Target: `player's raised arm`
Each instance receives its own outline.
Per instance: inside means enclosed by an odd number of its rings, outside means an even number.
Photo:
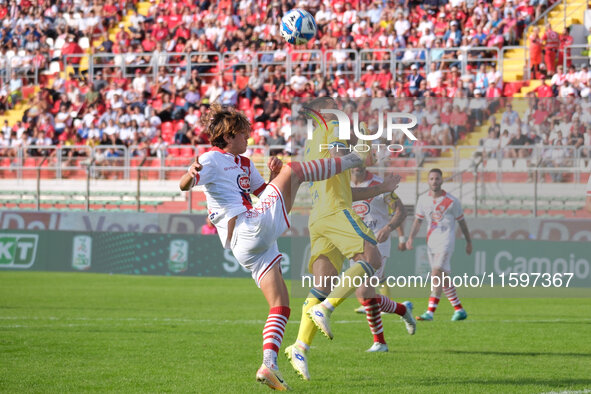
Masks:
[[[179,186],[182,191],[187,191],[191,189],[196,183],[196,179],[198,172],[202,170],[203,166],[199,162],[199,158],[196,156],[194,161],[189,168],[187,172],[181,178]]]
[[[472,245],[471,238],[467,224],[465,220],[466,219],[462,219],[458,221],[458,223],[466,241],[466,252],[469,256],[472,252]]]
[[[384,182],[374,186],[359,188],[352,188],[352,200],[355,201],[366,200],[374,197],[381,194],[394,192],[398,186],[402,178],[398,175],[389,174],[384,177]]]

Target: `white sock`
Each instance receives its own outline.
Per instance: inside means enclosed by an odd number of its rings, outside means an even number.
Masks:
[[[277,364],[277,354],[274,350],[270,349],[264,349],[263,354],[263,363],[269,368],[274,370],[278,369]]]

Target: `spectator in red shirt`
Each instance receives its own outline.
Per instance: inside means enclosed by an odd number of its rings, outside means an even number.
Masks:
[[[367,73],[363,74],[361,77],[361,81],[365,83],[365,86],[373,86],[373,82],[377,81],[378,76],[374,71],[374,66],[370,64],[366,68]]]
[[[560,42],[558,60],[558,64],[563,65],[564,63],[564,54],[566,49],[566,67],[570,67],[572,63],[571,54],[571,49],[567,47],[572,45],[574,41],[573,37],[569,34],[569,30],[565,29],[559,37]]]
[[[380,74],[378,74],[377,79],[379,86],[383,89],[387,89],[389,85],[389,83],[392,79],[392,75],[390,71],[389,66],[388,64],[384,64],[382,67]]]
[[[158,42],[164,42],[168,36],[169,32],[168,28],[164,25],[164,20],[161,16],[157,20],[157,25],[153,28],[152,32],[152,36],[155,41]]]
[[[551,24],[547,23],[545,28],[545,32],[542,38],[545,44],[545,58],[546,68],[549,74],[554,74],[556,68],[558,57],[558,52],[560,45],[560,38],[558,34],[552,30]]]
[[[64,46],[61,51],[62,55],[80,55],[85,53],[83,50],[74,39],[74,36],[70,35],[68,38],[68,42]],[[66,56],[66,62],[73,67],[75,76],[79,75],[79,69],[81,60],[81,56]]]

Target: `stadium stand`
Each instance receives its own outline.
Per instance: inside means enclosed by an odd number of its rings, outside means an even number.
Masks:
[[[296,49],[283,42],[278,33],[278,22],[284,12],[296,5],[287,1],[156,2],[94,1],[53,3],[47,0],[36,3],[10,1],[0,4],[0,128],[0,177],[7,179],[43,178],[48,179],[176,179],[192,156],[206,151],[208,142],[199,121],[211,102],[238,106],[252,121],[251,153],[261,164],[267,155],[297,156],[306,135],[297,132],[298,119],[290,113],[293,100],[328,94],[369,112],[391,108],[419,114],[418,141],[396,140],[383,143],[404,145],[404,152],[388,155],[389,164],[409,171],[403,173],[406,182],[418,180],[414,169],[429,165],[447,168],[446,175],[459,174],[464,182],[472,181],[475,162],[483,160],[478,170],[486,182],[519,183],[538,178],[547,183],[585,182],[589,167],[591,147],[591,112],[587,44],[577,45],[571,31],[583,22],[588,3],[577,0],[541,2],[504,0],[400,2],[378,1],[329,2],[309,1],[298,4],[314,12],[319,28],[318,38]],[[504,200],[483,199],[481,208],[502,200],[508,213],[531,204],[504,192]],[[63,197],[47,195],[47,204],[80,207],[74,194]],[[126,198],[113,194],[110,199],[96,196],[101,208],[126,205]],[[558,204],[558,211],[576,211],[578,202]],[[147,210],[157,205],[156,199],[141,206]],[[1,201],[6,207],[11,197],[5,195]],[[18,198],[27,206],[26,192]]]

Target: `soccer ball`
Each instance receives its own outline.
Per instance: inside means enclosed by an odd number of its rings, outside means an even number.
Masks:
[[[283,16],[280,27],[280,32],[283,38],[289,43],[295,45],[305,44],[315,36],[317,32],[317,25],[312,15],[307,11],[300,9],[292,9]]]

